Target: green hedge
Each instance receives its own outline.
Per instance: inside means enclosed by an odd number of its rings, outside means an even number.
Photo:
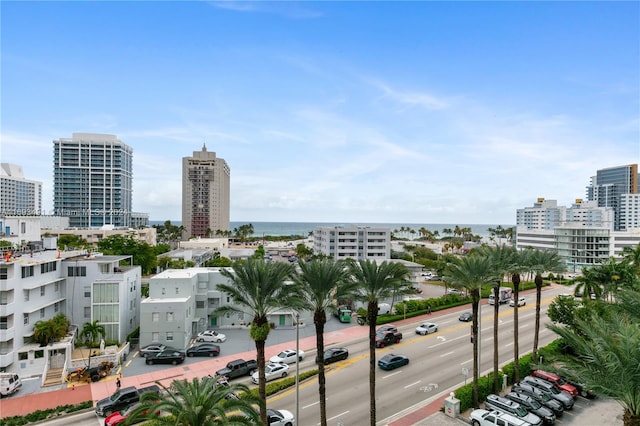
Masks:
[[[93,407],[93,401],[87,401],[76,405],[65,405],[56,407],[56,408],[44,410],[37,410],[24,416],[16,416],[0,419],[0,426],[20,426],[56,417],[62,414],[75,412]]]

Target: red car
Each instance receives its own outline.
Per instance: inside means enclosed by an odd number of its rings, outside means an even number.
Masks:
[[[128,415],[141,404],[139,403],[135,403],[128,407],[124,410],[114,413],[105,418],[105,426],[113,426],[118,425],[125,421]],[[141,419],[140,422],[145,421],[145,419]],[[160,413],[156,413],[157,416]],[[139,423],[138,421],[134,423]]]
[[[533,376],[547,381],[553,384],[559,390],[564,391],[570,395],[574,398],[578,397],[578,392],[576,387],[568,383],[557,375],[553,373],[548,372],[541,370],[536,370],[531,373],[532,377]]]

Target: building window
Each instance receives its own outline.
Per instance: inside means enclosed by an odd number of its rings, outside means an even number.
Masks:
[[[24,315],[23,313],[23,321],[25,325],[29,324],[29,314],[25,313]]]
[[[89,286],[85,286],[84,289],[84,297],[91,297],[91,288]]]
[[[25,278],[30,277],[34,275],[34,267],[32,266],[22,266],[21,271],[22,269],[22,278]]]
[[[41,274],[47,273],[49,272],[56,271],[57,267],[57,264],[54,260],[53,262],[49,262],[41,264]]]
[[[0,330],[4,330],[8,329],[8,317],[0,317]]]
[[[41,296],[45,296],[45,286],[41,286],[40,289],[40,294]]]
[[[166,335],[166,340],[169,341],[173,341],[173,332],[167,332]]]
[[[45,316],[45,308],[41,308],[40,311],[40,318],[44,318]]]
[[[161,294],[164,295],[166,294],[166,289],[163,287],[161,291]]]
[[[54,290],[55,292],[59,292],[59,282],[55,282],[54,285]]]
[[[109,273],[110,268],[110,264],[106,263],[103,263],[99,264],[99,271],[104,274]]]
[[[24,290],[24,301],[27,302],[29,301],[30,297],[30,290]]]
[[[59,310],[59,302],[56,302],[54,305],[54,311],[56,314]]]
[[[158,342],[159,340],[159,332],[152,332],[152,341],[154,342]]]
[[[174,313],[172,312],[167,312],[166,316],[167,320],[167,322],[173,322],[174,320]]]
[[[196,301],[196,309],[201,309],[205,308],[205,302],[203,301]]]
[[[84,317],[86,318],[90,318],[91,316],[91,307],[84,307]]]
[[[227,296],[227,301],[226,299],[227,303],[230,303],[230,296]]]
[[[155,322],[159,322],[159,313],[157,312],[153,312],[152,315],[152,321]]]
[[[175,289],[177,295],[178,294],[180,293],[179,288],[180,287],[176,287]]]
[[[83,267],[75,267],[69,266],[67,275],[70,277],[79,276],[86,276],[86,267],[82,266]]]
[[[8,268],[6,267],[0,267],[0,280],[7,280],[8,278]]]

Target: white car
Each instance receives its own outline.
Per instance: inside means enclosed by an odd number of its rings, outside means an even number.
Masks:
[[[196,338],[196,342],[211,342],[220,343],[226,341],[226,335],[225,335],[214,330],[206,330],[199,333]]]
[[[279,410],[267,409],[267,413],[268,421],[269,426],[294,426],[295,422],[294,415],[290,411],[286,410]]]
[[[526,305],[526,301],[525,297],[519,297],[518,300],[518,306],[522,306]],[[514,307],[515,305],[515,300],[513,299],[511,299],[509,303],[509,306]]]
[[[415,329],[416,334],[423,335],[434,333],[438,331],[438,325],[434,323],[430,323],[428,322],[420,325]]]
[[[296,362],[296,350],[287,349],[270,358],[270,363],[281,363],[290,364]],[[302,361],[304,358],[304,351],[300,350],[298,356],[299,361]]]
[[[286,377],[288,373],[289,367],[287,364],[279,363],[269,363],[265,368],[265,379],[267,382],[273,380]],[[260,372],[256,371],[252,374],[251,379],[254,384],[259,384],[259,373]]]
[[[471,424],[474,426],[501,426],[505,425],[522,426],[531,425],[528,423],[522,419],[507,413],[503,413],[499,411],[486,410],[482,409],[476,409],[471,412],[470,416]]]

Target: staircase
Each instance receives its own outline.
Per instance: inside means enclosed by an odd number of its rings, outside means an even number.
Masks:
[[[44,387],[49,386],[59,385],[63,383],[63,375],[64,369],[60,368],[61,369],[49,369],[47,373],[46,377],[42,386]]]

